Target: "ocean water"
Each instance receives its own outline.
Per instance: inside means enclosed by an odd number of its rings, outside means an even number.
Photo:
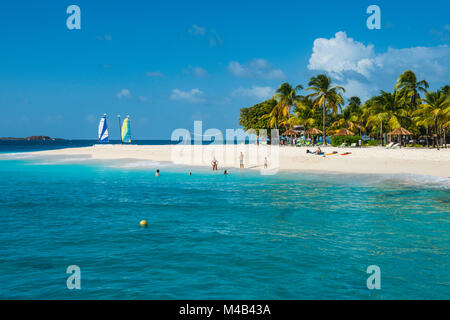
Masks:
[[[263,176],[254,171],[232,169],[229,176],[199,168],[188,168],[150,161],[125,160],[96,162],[81,158],[37,158],[31,153],[0,155],[0,299],[450,299],[449,251],[450,247],[450,179],[403,175],[356,175],[283,172],[273,176]],[[69,290],[66,285],[68,265],[78,265],[81,270],[81,290]],[[381,290],[368,290],[366,268],[375,264],[381,268]],[[141,219],[147,219],[148,228],[138,226]],[[156,168],[161,170],[160,178],[153,175]]]

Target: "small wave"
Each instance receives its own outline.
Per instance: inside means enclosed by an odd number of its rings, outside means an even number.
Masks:
[[[152,168],[157,167],[166,166],[169,164],[164,164],[160,162],[149,160],[132,160],[124,162],[116,163],[111,164],[110,167],[117,168],[131,169],[134,168]]]
[[[0,159],[5,160],[11,160],[28,159],[32,158],[36,156],[34,156],[28,153],[6,153],[4,154],[0,154]]]
[[[384,174],[374,176],[374,182],[395,184],[395,185],[403,187],[415,187],[420,186],[424,188],[450,189],[450,178],[433,176],[426,175],[410,174]]]

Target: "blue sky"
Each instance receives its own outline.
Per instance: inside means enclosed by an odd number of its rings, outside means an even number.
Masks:
[[[264,100],[283,82],[306,85],[311,76],[327,72],[335,82],[348,88],[348,95],[358,95],[364,99],[382,89],[391,90],[397,75],[410,68],[436,88],[449,83],[450,48],[450,5],[448,1],[321,1],[284,1],[174,1],[167,3],[152,1],[16,1],[0,2],[0,108],[3,119],[0,136],[48,135],[65,138],[96,138],[98,120],[103,113],[108,113],[111,138],[119,137],[116,114],[131,115],[134,139],[168,139],[175,128],[193,129],[193,120],[203,120],[203,128],[238,128],[239,109]],[[66,26],[66,7],[76,3],[81,9],[81,30],[68,30]],[[368,30],[366,8],[374,3],[381,8],[381,30]]]

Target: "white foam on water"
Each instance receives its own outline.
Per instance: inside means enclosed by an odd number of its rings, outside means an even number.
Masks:
[[[29,153],[8,153],[4,154],[0,154],[0,159],[5,160],[10,160],[23,159],[27,159],[35,157],[37,157]]]
[[[168,164],[164,164],[160,162],[149,160],[127,160],[125,161],[123,160],[116,163],[116,161],[112,161],[115,163],[110,164],[109,167],[118,168],[130,169],[137,168],[135,169],[144,168],[151,168],[168,166]]]
[[[368,178],[368,183],[383,184],[390,184],[395,185],[401,187],[416,187],[438,189],[450,190],[450,178],[415,174],[407,174],[404,173],[400,174],[371,174]],[[355,175],[356,178],[359,175]]]

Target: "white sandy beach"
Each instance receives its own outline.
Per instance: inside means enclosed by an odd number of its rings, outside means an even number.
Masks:
[[[450,178],[450,149],[415,149],[405,148],[392,150],[379,147],[355,148],[337,148],[329,146],[321,148],[326,153],[337,151],[336,155],[319,156],[305,153],[307,149],[315,151],[315,147],[299,147],[283,146],[279,147],[246,145],[218,145],[202,146],[156,145],[152,146],[132,145],[97,145],[92,147],[74,148],[37,152],[32,153],[38,156],[82,156],[94,159],[108,160],[121,159],[151,160],[160,162],[165,161],[192,166],[210,166],[211,161],[215,155],[219,163],[219,169],[230,168],[239,168],[239,154],[243,151],[245,168],[256,169],[263,169],[264,160],[267,156],[269,168],[283,170],[335,172],[344,173],[355,173],[392,174],[401,173],[427,175]],[[343,156],[344,152],[351,152],[351,154]]]

